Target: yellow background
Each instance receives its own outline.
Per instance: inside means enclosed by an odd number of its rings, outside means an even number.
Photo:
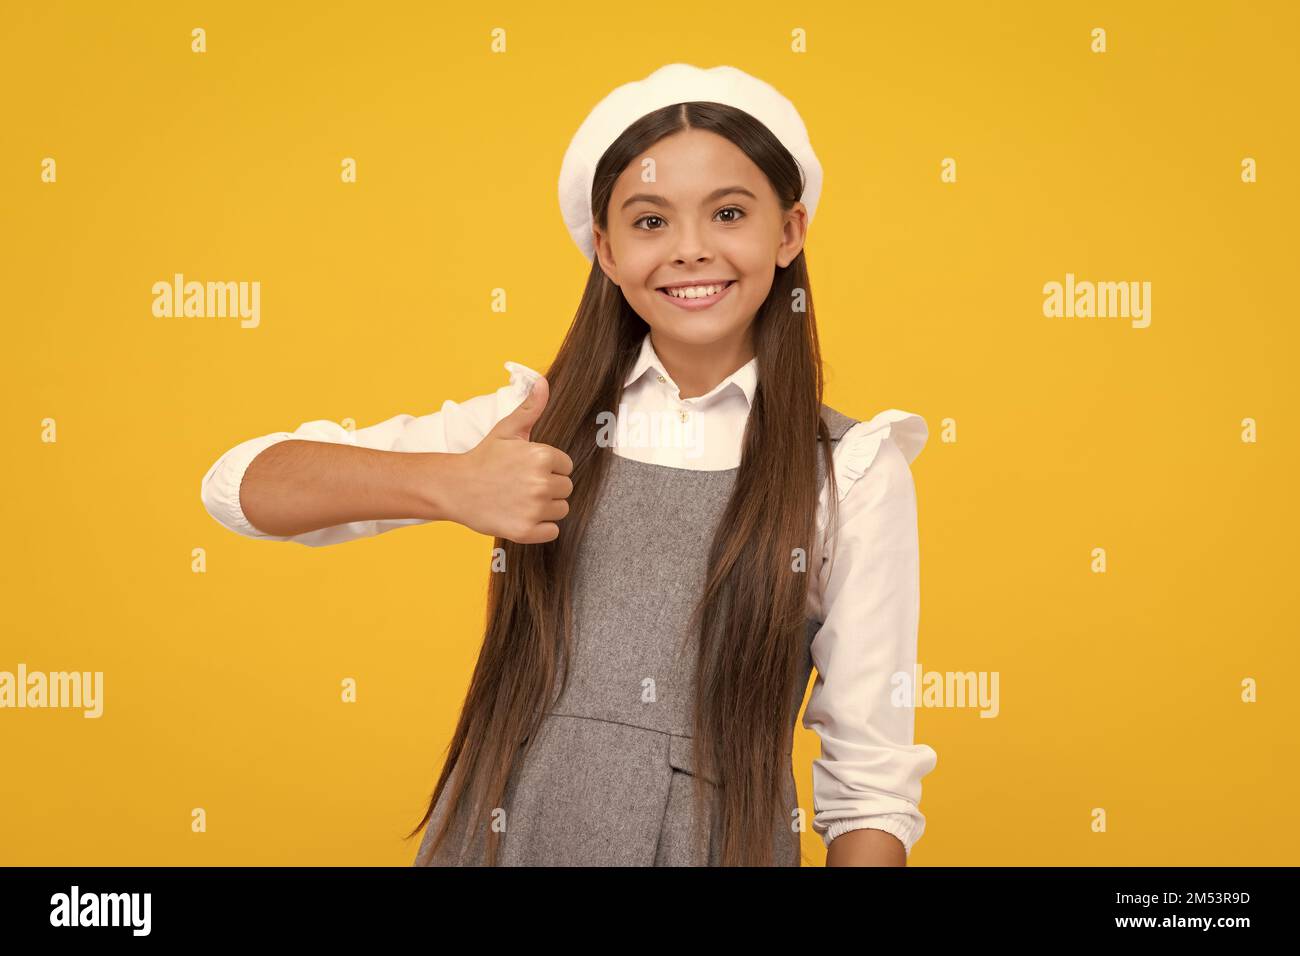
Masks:
[[[217,526],[199,502],[199,479],[220,454],[243,439],[324,418],[366,425],[504,386],[506,359],[544,370],[572,317],[587,269],[558,215],[555,180],[569,136],[600,96],[671,61],[735,65],[771,82],[799,107],[827,175],[807,249],[833,407],[861,419],[893,406],[925,415],[932,439],[916,463],[922,561],[921,666],[926,670],[1000,672],[1001,714],[918,709],[916,739],[939,753],[920,804],[929,822],[910,864],[1282,864],[1295,862],[1296,415],[1297,13],[1292,3],[886,4],[444,4],[12,3],[0,25],[0,83],[5,92],[0,172],[6,326],[3,433],[6,621],[0,669],[105,671],[105,716],[58,710],[0,711],[0,864],[410,864],[417,845],[399,838],[420,816],[478,650],[491,541],[455,525],[428,525],[323,549],[248,540]],[[152,284],[177,272],[197,281],[261,281],[262,321],[152,317]],[[1152,282],[1152,323],[1043,317],[1043,283],[1077,279]],[[799,727],[795,773],[808,811],[816,735]],[[339,703],[340,680],[357,678],[359,703]],[[806,833],[807,864],[825,860],[820,838]],[[492,288],[508,289],[509,312],[489,311]],[[359,182],[339,182],[344,156],[357,158]],[[490,53],[491,28],[507,29],[507,53]],[[1258,444],[1240,441],[1242,418],[1259,422]],[[1244,156],[1258,160],[1258,183],[1240,182]],[[191,833],[191,808],[207,809],[208,832]],[[1106,548],[1109,572],[1091,573],[1092,548]],[[940,183],[939,163],[957,160],[958,183]],[[39,181],[45,156],[57,159],[58,183]],[[39,441],[44,417],[57,420],[57,444]],[[793,29],[807,30],[808,53],[790,52]],[[191,571],[191,549],[207,549],[207,573]],[[190,52],[195,26],[207,29],[207,53]],[[1107,29],[1107,53],[1089,51],[1096,26]],[[1240,701],[1246,677],[1258,680],[1258,703]],[[1107,832],[1091,831],[1094,807],[1107,810]],[[941,442],[943,419],[957,422],[957,442]]]

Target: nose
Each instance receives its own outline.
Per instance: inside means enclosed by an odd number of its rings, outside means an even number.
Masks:
[[[674,252],[674,261],[680,264],[692,261],[701,262],[711,260],[711,254],[706,245],[702,230],[688,223],[679,230]]]

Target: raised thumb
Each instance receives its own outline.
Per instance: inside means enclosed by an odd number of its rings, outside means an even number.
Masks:
[[[506,437],[530,440],[530,431],[540,417],[546,406],[549,395],[549,386],[544,376],[539,376],[534,382],[528,395],[518,407],[498,423],[492,432],[498,437]]]

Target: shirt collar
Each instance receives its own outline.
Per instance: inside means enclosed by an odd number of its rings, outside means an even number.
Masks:
[[[757,355],[750,361],[727,377],[707,394],[685,401],[703,401],[721,394],[728,389],[737,388],[744,394],[747,404],[752,405],[757,382]],[[675,391],[678,387],[663,365],[652,345],[650,335],[648,332],[643,339],[638,356],[624,382],[624,389],[651,370],[663,376],[669,389]]]

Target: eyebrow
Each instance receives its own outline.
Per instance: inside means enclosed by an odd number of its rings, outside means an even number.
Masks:
[[[757,197],[749,190],[739,185],[718,188],[704,198],[703,203],[707,204],[728,195],[736,193],[742,194],[756,201]],[[657,194],[639,193],[631,196],[623,203],[620,209],[624,209],[637,201],[646,202],[665,207],[673,206],[666,198]]]

